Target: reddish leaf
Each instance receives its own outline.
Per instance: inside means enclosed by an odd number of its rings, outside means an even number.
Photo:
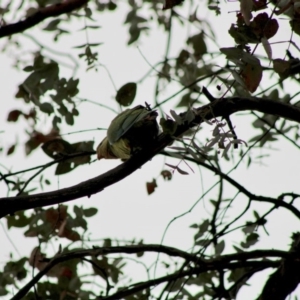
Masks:
[[[268,39],[274,36],[277,32],[279,27],[278,23],[276,19],[270,19],[267,13],[259,13],[254,19],[251,23],[250,25],[252,29],[252,30],[259,39],[263,37],[265,37]]]
[[[277,32],[279,27],[278,23],[276,19],[273,19],[269,20],[264,28],[263,32],[265,37],[268,39],[269,39],[274,36]]]
[[[182,175],[189,175],[189,173],[183,170],[177,166],[177,168],[176,168],[178,172]]]
[[[243,68],[241,73],[241,77],[242,77],[247,88],[251,93],[255,92],[255,91],[259,85],[260,82],[262,78],[262,68],[260,64],[246,64]]]
[[[59,237],[63,237],[67,238],[67,239],[72,241],[76,241],[80,240],[80,235],[75,231],[71,229],[67,219],[65,219],[61,224],[59,229],[58,234]]]
[[[50,208],[45,212],[45,221],[49,223],[53,229],[58,229],[65,220],[66,220],[67,216],[67,211],[68,207],[64,205],[60,205],[58,209]]]
[[[7,155],[11,155],[15,150],[16,144],[15,144],[11,146],[10,146],[8,150],[7,151]]]
[[[290,69],[290,63],[291,62],[280,59],[274,59],[273,62],[273,67],[275,72],[278,73],[281,77],[286,78],[288,75],[289,77]]]
[[[20,110],[13,110],[9,112],[7,119],[7,121],[12,122],[16,122],[18,120],[19,116],[23,114]]]
[[[161,171],[161,174],[165,180],[171,180],[172,178],[172,173],[168,170],[165,170]]]
[[[152,194],[155,190],[156,186],[157,187],[156,181],[154,178],[152,182],[147,182],[146,185],[148,195]]]
[[[170,9],[177,5],[181,4],[184,1],[182,0],[165,0],[164,3],[163,10]]]

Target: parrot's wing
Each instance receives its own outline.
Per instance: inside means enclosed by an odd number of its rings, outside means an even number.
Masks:
[[[114,144],[116,142],[135,124],[143,119],[148,115],[152,113],[152,111],[148,110],[144,107],[140,105],[139,105],[131,109],[128,109],[124,111],[113,119],[107,131],[107,136],[110,144]]]

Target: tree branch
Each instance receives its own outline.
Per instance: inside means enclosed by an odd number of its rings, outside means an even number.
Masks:
[[[36,25],[49,17],[53,17],[68,13],[80,8],[90,0],[66,0],[59,3],[41,8],[36,12],[30,16],[23,20],[16,23],[5,25],[0,28],[0,38],[22,32]]]
[[[270,203],[274,205],[274,208],[283,207],[290,211],[292,213],[300,220],[300,211],[296,207],[291,204],[293,203],[288,203],[284,201],[284,196],[291,196],[295,200],[296,198],[300,198],[300,195],[292,193],[285,193],[275,198],[258,195],[252,193],[247,189],[235,180],[228,175],[224,173],[219,169],[202,161],[198,161],[190,157],[183,155],[183,158],[188,161],[190,161],[198,165],[202,166],[218,175],[229,183],[246,196],[248,197],[250,202],[253,201]],[[162,152],[162,154],[168,156],[172,156],[166,152]],[[213,217],[214,220],[215,213]]]
[[[272,274],[270,276],[265,285],[261,294],[257,300],[265,300],[269,299],[276,300],[285,300],[297,287],[300,282],[300,263],[299,259],[293,259],[287,258],[282,260],[279,268]],[[292,239],[293,237],[293,243],[290,251],[300,254],[300,233],[294,233]]]
[[[138,169],[149,160],[172,142],[172,136],[161,134],[158,139],[151,148],[143,150],[124,163],[109,171],[103,174],[73,186],[55,191],[30,195],[15,197],[0,198],[0,218],[8,214],[12,214],[17,211],[61,203],[87,196],[88,197],[101,191],[105,188],[125,178]],[[239,111],[252,110],[275,115],[300,123],[300,108],[285,103],[267,99],[255,98],[228,98],[226,99],[219,99],[212,103],[206,105],[194,110],[195,116],[194,120],[189,123],[185,122],[177,128],[174,136],[180,136],[188,129],[207,120],[232,114]],[[179,115],[184,119],[185,113]],[[254,200],[260,200],[258,197]],[[269,201],[264,198],[264,201]]]
[[[191,269],[186,271],[175,272],[175,273],[145,282],[141,282],[129,287],[127,287],[116,293],[110,296],[101,299],[120,299],[149,287],[165,282],[167,282],[195,274],[199,274],[208,271],[206,270],[230,269],[252,267],[262,269],[272,267],[272,268],[276,267],[280,264],[275,261],[246,261],[250,259],[264,259],[267,257],[275,257],[297,259],[294,253],[276,250],[257,250],[249,252],[236,253],[210,259],[203,259],[198,256],[198,254],[193,254],[171,247],[160,245],[150,244],[148,245],[136,245],[109,247],[98,248],[82,250],[75,250],[55,255],[43,269],[37,274],[22,288],[18,292],[11,300],[18,300],[23,298],[36,283],[56,265],[69,260],[81,258],[82,259],[88,256],[95,256],[120,253],[118,254],[135,254],[141,252],[150,252],[163,253],[173,257],[180,257],[188,261],[194,262],[197,267]]]

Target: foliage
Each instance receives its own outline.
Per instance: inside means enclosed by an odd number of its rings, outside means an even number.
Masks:
[[[261,196],[237,180],[232,172],[244,163],[250,169],[257,161],[263,162],[265,149],[280,148],[284,139],[299,151],[299,84],[300,62],[299,58],[300,12],[298,1],[240,0],[236,15],[231,15],[231,26],[227,29],[218,22],[225,10],[229,11],[230,1],[224,6],[213,0],[204,2],[172,0],[161,1],[153,0],[127,2],[75,0],[58,1],[48,0],[14,0],[0,5],[2,23],[0,29],[2,55],[7,55],[15,69],[22,75],[22,83],[16,83],[15,103],[9,109],[5,120],[12,126],[25,128],[26,140],[8,145],[2,141],[1,151],[4,158],[17,157],[18,149],[25,147],[25,159],[37,158],[40,149],[51,159],[48,163],[38,164],[23,170],[18,168],[20,160],[15,159],[13,171],[1,163],[0,180],[7,191],[0,200],[1,214],[9,235],[16,228],[23,231],[24,241],[34,240],[35,245],[29,258],[24,252],[17,260],[12,254],[3,265],[0,272],[0,295],[18,299],[237,299],[242,288],[248,285],[252,277],[267,269],[276,269],[269,277],[264,279],[259,299],[284,299],[294,291],[300,281],[299,270],[300,242],[299,233],[294,230],[290,232],[291,245],[283,245],[284,250],[268,248],[260,249],[260,241],[264,239],[276,210],[287,211],[299,222],[300,215],[297,192],[283,191],[276,196],[270,190]],[[97,208],[62,203],[98,193],[128,176],[160,153],[166,160],[161,170],[146,183],[147,193],[157,195],[162,180],[173,182],[175,177],[191,174],[196,168],[219,177],[208,191],[203,190],[189,211],[183,212],[171,221],[166,229],[176,220],[188,214],[208,197],[210,214],[189,226],[194,236],[188,251],[164,245],[164,240],[159,244],[148,244],[141,240],[123,240],[105,237],[96,247],[90,237],[90,219],[98,214]],[[93,159],[95,152],[94,141],[86,136],[75,141],[65,134],[66,129],[79,123],[81,118],[91,121],[89,113],[83,108],[86,103],[92,103],[99,112],[99,123],[108,111],[118,113],[126,106],[136,105],[139,89],[154,78],[152,93],[142,96],[147,106],[160,112],[161,133],[150,148],[133,154],[129,160],[93,179],[83,169],[97,163]],[[113,77],[99,53],[110,42],[90,39],[91,32],[101,32],[100,18],[122,12],[124,26],[128,32],[126,47],[134,47],[155,36],[156,45],[151,45],[151,51],[156,51],[162,35],[166,45],[162,59],[154,64],[139,50],[151,70],[139,80],[129,78],[130,70],[125,70],[122,84],[117,88],[113,81]],[[76,74],[79,68],[97,74],[100,68],[105,70],[115,89],[114,100],[103,102],[97,93],[97,101],[86,99],[82,93],[82,78]],[[45,171],[55,165],[55,179],[76,174],[74,186],[46,192],[54,180]],[[245,112],[248,129],[252,124],[251,139],[240,136],[235,132],[240,125],[231,124],[230,115]],[[71,47],[65,40],[68,36],[76,36],[85,33],[85,43]],[[289,22],[287,38],[277,43],[273,42],[284,25],[283,15]],[[225,45],[220,45],[214,30],[223,33],[228,32],[232,39]],[[145,276],[133,274],[130,270],[135,263],[144,266]],[[122,50],[115,47],[110,55],[122,56]],[[104,93],[106,85],[99,81],[98,94]],[[254,209],[255,203],[263,204],[263,210]],[[207,12],[212,19],[204,18],[200,10]],[[25,39],[32,41],[34,47],[29,49]],[[283,50],[275,48],[280,42],[285,45]],[[242,200],[245,207],[234,210]],[[51,37],[51,44],[44,43],[45,37]],[[238,236],[233,243],[231,235],[234,231]],[[209,126],[210,136],[205,130],[203,124]],[[255,149],[263,152],[256,157]],[[180,46],[171,44],[174,38]],[[284,179],[289,174],[278,174]],[[54,245],[55,255],[49,250]],[[230,169],[223,166],[230,163]],[[180,188],[173,184],[172,189]]]

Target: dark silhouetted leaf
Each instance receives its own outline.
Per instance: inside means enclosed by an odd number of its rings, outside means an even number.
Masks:
[[[58,164],[55,171],[55,175],[60,175],[65,174],[71,171],[72,171],[71,163],[64,161],[59,163]]]
[[[148,195],[152,194],[155,190],[157,186],[156,181],[154,178],[152,182],[147,182],[146,185]]]
[[[172,178],[172,173],[168,170],[165,170],[161,171],[161,174],[165,180],[171,180]]]
[[[54,108],[53,108],[52,104],[49,103],[49,102],[46,102],[42,103],[39,107],[41,111],[48,114],[49,115],[54,112]]]
[[[20,110],[13,110],[9,112],[7,119],[7,121],[12,122],[16,122],[18,120],[19,116],[23,114]]]
[[[134,100],[135,96],[136,96],[137,84],[133,82],[130,82],[124,85],[117,91],[116,100],[119,104],[123,106],[127,106],[131,105]]]
[[[95,208],[91,207],[93,208],[83,209],[83,213],[85,217],[91,217],[97,214],[98,211],[97,208]]]

